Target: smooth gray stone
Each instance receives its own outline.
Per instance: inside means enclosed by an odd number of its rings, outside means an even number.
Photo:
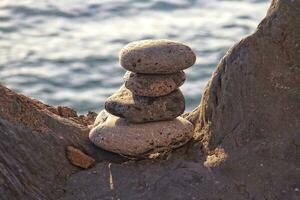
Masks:
[[[166,74],[178,72],[182,70],[186,69],[190,67],[194,64],[196,60],[196,56],[191,48],[181,43],[168,40],[143,40],[130,43],[123,48],[120,53],[119,57],[121,66],[128,70],[136,73],[153,74]]]
[[[176,73],[164,75],[159,75],[141,74],[130,72],[129,71],[124,75],[125,87],[128,89],[136,95],[143,96],[154,97],[163,96],[168,94],[177,89],[183,84],[186,79],[185,73],[182,71]]]
[[[178,89],[171,93],[165,96],[159,97],[144,97],[135,95],[123,85],[117,92],[106,100],[105,104],[105,108],[108,112],[112,114],[126,119],[131,122],[138,123],[148,122],[153,121],[168,120],[173,119],[180,115],[184,112],[185,106],[185,102],[184,97],[180,90]]]

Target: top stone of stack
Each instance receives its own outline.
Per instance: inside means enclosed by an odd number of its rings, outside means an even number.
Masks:
[[[119,57],[121,66],[128,70],[136,73],[149,74],[168,74],[178,72],[182,70],[186,69],[190,67],[195,63],[196,57],[191,48],[181,43],[168,40],[143,40],[139,41],[130,43],[123,48],[120,53]]]

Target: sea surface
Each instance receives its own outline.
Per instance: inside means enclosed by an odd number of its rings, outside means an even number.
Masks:
[[[270,0],[140,0],[14,0],[0,0],[0,83],[26,95],[39,99],[48,104],[55,105],[64,105],[72,107],[81,113],[85,113],[90,110],[95,111],[102,109],[105,99],[116,91],[123,82],[122,77],[125,71],[118,63],[118,53],[123,46],[132,41],[146,39],[159,39],[164,38],[184,42],[194,50],[197,56],[196,64],[186,71],[188,81],[181,87],[186,99],[186,111],[191,110],[198,105],[204,88],[220,60],[231,46],[242,38],[254,32],[261,19],[265,16]]]

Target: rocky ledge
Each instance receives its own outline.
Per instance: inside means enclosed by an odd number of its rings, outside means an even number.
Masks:
[[[295,200],[300,198],[300,131],[300,4],[299,0],[273,0],[267,15],[258,27],[257,31],[234,46],[221,61],[206,88],[199,107],[189,114],[183,115],[195,125],[194,140],[183,147],[165,154],[154,160],[137,160],[125,159],[115,154],[104,151],[92,145],[88,138],[89,126],[94,120],[95,115],[90,113],[89,117],[79,116],[73,111],[65,107],[55,108],[15,93],[0,85],[0,199],[284,199]]]

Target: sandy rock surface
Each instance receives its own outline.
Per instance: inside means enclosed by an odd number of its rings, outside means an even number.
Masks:
[[[273,200],[278,199],[299,200],[300,160],[300,139],[299,135],[300,125],[300,78],[300,56],[300,0],[273,0],[266,16],[255,33],[244,39],[232,48],[222,60],[204,92],[201,105],[187,117],[195,126],[195,137],[199,139],[197,143],[186,145],[174,151],[165,159],[131,161],[123,160],[115,154],[107,152],[90,143],[88,137],[88,128],[77,122],[53,113],[48,106],[8,90],[0,85],[0,199],[11,199],[89,200],[96,199],[106,200],[117,199],[127,200],[152,199],[183,199],[232,200],[266,199]],[[66,156],[65,149],[70,145],[78,147],[96,160],[93,168],[81,170],[71,165]]]
[[[80,150],[72,146],[68,146],[67,149],[67,156],[69,160],[72,164],[81,168],[87,169],[88,168],[92,166],[95,161],[95,159],[94,159]]]

